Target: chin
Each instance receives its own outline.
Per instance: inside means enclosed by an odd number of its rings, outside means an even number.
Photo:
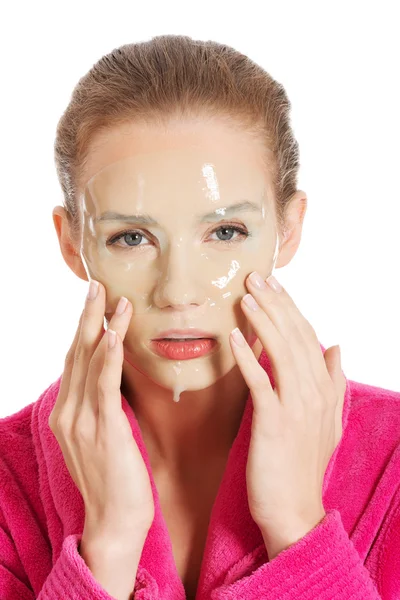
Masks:
[[[134,341],[130,344],[126,338],[124,343],[125,359],[132,367],[151,380],[162,387],[173,390],[178,388],[182,391],[186,390],[193,391],[204,389],[214,384],[232,370],[237,364],[230,348],[229,341],[221,345],[215,352],[196,358],[184,360],[174,360],[161,357],[153,353],[146,344]]]

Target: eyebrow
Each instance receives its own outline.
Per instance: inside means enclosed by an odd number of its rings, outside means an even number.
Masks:
[[[223,207],[204,215],[196,217],[196,223],[215,222],[241,212],[257,212],[262,213],[262,209],[260,205],[249,201],[244,201],[228,207]],[[116,221],[129,222],[144,225],[159,225],[157,221],[147,214],[127,215],[112,211],[106,211],[98,217],[93,218],[94,223],[107,221]]]

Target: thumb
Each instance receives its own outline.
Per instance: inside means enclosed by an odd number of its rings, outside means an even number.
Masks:
[[[340,395],[345,392],[346,380],[342,371],[341,362],[341,358],[340,347],[338,344],[327,349],[324,353],[324,358],[327,370],[336,388],[339,396]]]
[[[342,436],[342,419],[344,400],[346,388],[346,379],[342,371],[341,364],[341,357],[339,344],[327,349],[324,354],[324,357],[327,369],[336,389],[338,398],[335,415],[335,426],[336,436],[335,447]]]

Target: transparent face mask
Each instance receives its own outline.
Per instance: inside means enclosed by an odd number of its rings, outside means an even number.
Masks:
[[[133,317],[148,319],[147,340],[153,340],[160,332],[172,329],[199,329],[218,332],[220,323],[227,322],[227,314],[231,315],[229,326],[237,324],[245,328],[239,303],[248,290],[244,280],[255,269],[265,278],[271,274],[277,260],[279,241],[275,223],[273,197],[261,166],[245,160],[237,153],[226,151],[211,160],[199,146],[182,149],[167,150],[132,155],[110,164],[96,173],[87,183],[81,198],[81,257],[89,278],[99,280],[106,288],[106,320],[110,321],[121,295],[127,297],[133,305]]]

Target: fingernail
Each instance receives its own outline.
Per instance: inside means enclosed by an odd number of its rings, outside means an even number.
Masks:
[[[254,311],[258,310],[259,306],[254,298],[249,294],[248,294],[243,297],[243,300],[248,307],[253,311]]]
[[[271,275],[267,278],[267,282],[274,291],[278,293],[282,291],[283,288],[282,287],[275,278],[275,277]]]
[[[238,346],[243,347],[245,346],[245,339],[239,328],[236,327],[231,333],[234,341]]]
[[[258,288],[258,289],[263,290],[267,289],[267,285],[261,276],[255,271],[250,274],[249,278],[253,285]]]
[[[119,301],[115,312],[120,315],[124,312],[127,305],[128,299],[122,296]]]
[[[97,296],[99,287],[99,282],[95,280],[92,279],[89,284],[88,297],[90,300],[94,300]]]

